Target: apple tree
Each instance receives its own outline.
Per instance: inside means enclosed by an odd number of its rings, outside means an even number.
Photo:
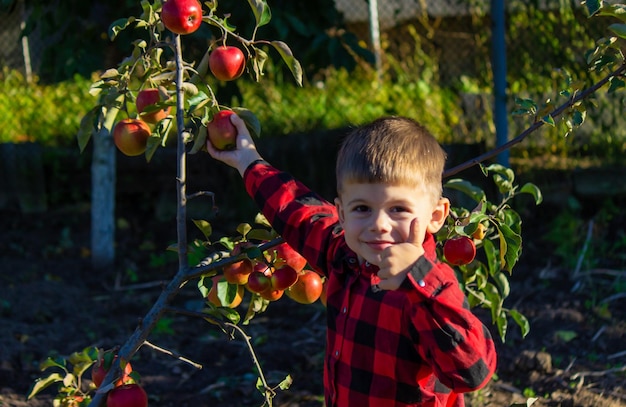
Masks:
[[[265,0],[247,0],[256,24],[251,33],[244,35],[229,23],[229,10],[221,10],[217,1],[179,0],[141,0],[141,15],[117,20],[110,25],[110,36],[113,41],[122,30],[134,29],[143,34],[132,43],[134,51],[116,67],[105,71],[91,88],[99,103],[85,116],[78,137],[81,150],[85,149],[90,140],[107,140],[125,154],[143,156],[148,162],[160,147],[165,146],[169,137],[177,137],[177,244],[169,249],[178,253],[178,269],[132,334],[119,349],[105,351],[89,348],[74,353],[67,359],[49,358],[40,366],[51,373],[35,382],[29,398],[53,384],[60,384],[55,404],[62,406],[99,406],[125,394],[132,394],[141,406],[144,401],[138,373],[129,368],[131,357],[144,345],[159,319],[167,312],[183,312],[171,305],[181,287],[194,280],[206,305],[201,312],[184,311],[187,316],[202,318],[232,337],[238,337],[245,341],[258,373],[257,388],[269,407],[278,390],[288,388],[292,379],[288,376],[278,383],[268,383],[244,327],[257,314],[265,311],[270,304],[285,297],[304,304],[325,300],[323,277],[308,268],[305,260],[284,243],[261,214],[250,223],[242,221],[231,236],[214,239],[211,224],[203,220],[192,221],[205,237],[189,243],[187,236],[187,200],[200,196],[215,196],[211,191],[187,192],[186,155],[202,153],[209,141],[219,148],[229,148],[235,136],[228,116],[234,112],[241,116],[254,137],[261,135],[261,125],[253,113],[244,107],[223,105],[217,98],[210,84],[215,80],[226,81],[235,80],[245,73],[261,82],[266,61],[275,54],[291,72],[296,82],[302,84],[303,69],[285,42],[257,38],[258,29],[271,19],[271,10]],[[505,340],[508,320],[512,319],[525,335],[529,329],[528,321],[520,312],[504,307],[504,301],[510,293],[509,278],[522,252],[521,218],[510,203],[521,195],[527,195],[538,205],[541,201],[541,191],[533,184],[518,185],[512,170],[497,164],[485,165],[481,163],[514,145],[544,125],[556,126],[562,117],[568,133],[581,125],[585,117],[584,99],[608,84],[611,92],[623,88],[626,66],[619,42],[626,38],[626,6],[586,1],[590,16],[609,16],[620,21],[609,26],[613,36],[601,40],[586,56],[593,70],[604,76],[586,90],[566,76],[558,95],[565,100],[558,107],[551,100],[539,105],[535,101],[519,99],[517,113],[531,115],[531,124],[527,130],[505,145],[447,171],[445,186],[468,196],[474,203],[471,208],[453,207],[447,224],[437,235],[440,258],[454,266],[471,305],[488,308],[501,339]],[[217,32],[198,64],[183,60],[183,38],[197,29],[205,23]],[[472,165],[479,165],[496,187],[498,196],[490,197],[480,188],[460,178],[448,179]],[[106,360],[104,377],[87,386],[81,379],[86,370],[101,365]],[[248,306],[241,315],[238,310],[244,296],[249,296]]]

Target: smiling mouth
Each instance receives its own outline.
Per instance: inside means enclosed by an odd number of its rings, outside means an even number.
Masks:
[[[388,247],[392,245],[394,243],[387,241],[369,241],[365,244],[369,247],[375,250],[377,250],[381,251]]]

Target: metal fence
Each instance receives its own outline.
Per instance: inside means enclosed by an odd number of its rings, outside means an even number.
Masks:
[[[441,64],[443,81],[463,75],[471,75],[484,68],[484,50],[489,47],[488,40],[491,34],[490,6],[491,0],[335,0],[336,9],[341,12],[348,30],[353,33],[376,54],[378,63],[387,54],[394,55],[401,59],[419,47],[428,55],[436,54]],[[0,12],[0,66],[22,71],[26,77],[38,72],[46,43],[36,32],[27,37],[20,35],[27,16],[23,0],[15,2],[10,12]],[[559,7],[564,1],[552,1],[520,0],[507,2],[507,10],[514,10],[526,4],[540,3],[541,7]]]

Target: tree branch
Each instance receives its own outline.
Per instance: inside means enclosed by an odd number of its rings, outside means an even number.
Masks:
[[[528,136],[537,130],[545,124],[543,121],[537,121],[513,139],[502,145],[474,158],[445,171],[442,177],[447,178],[480,163],[496,156],[502,152],[507,150],[524,140]],[[611,78],[623,75],[626,71],[626,63],[622,63],[619,68],[615,70],[590,87],[578,93],[563,104],[553,110],[550,114],[553,118],[560,116],[564,112],[578,102],[586,98],[590,95],[594,93],[608,82]]]

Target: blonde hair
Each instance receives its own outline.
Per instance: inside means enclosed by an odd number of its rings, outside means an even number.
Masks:
[[[442,196],[442,174],[445,166],[446,154],[442,147],[427,129],[414,120],[403,117],[383,117],[350,132],[342,144],[338,154],[336,166],[337,190],[341,194],[342,185],[349,182],[370,183],[384,183],[423,188],[424,192],[430,194],[435,201]]]

